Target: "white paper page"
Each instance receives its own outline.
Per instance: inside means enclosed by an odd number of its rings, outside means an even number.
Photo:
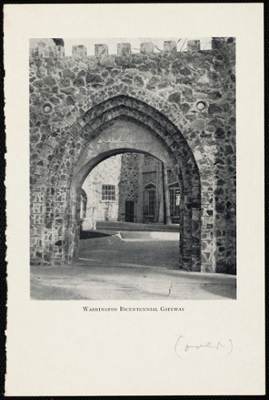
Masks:
[[[7,215],[8,307],[6,396],[135,395],[256,395],[265,393],[264,277],[263,196],[264,175],[263,118],[263,4],[227,4],[90,4],[8,5],[4,7],[4,46],[7,147]],[[178,37],[205,37],[236,36],[237,117],[237,300],[207,301],[174,301],[168,304],[160,301],[31,301],[29,282],[29,91],[28,84],[29,38],[132,38],[151,37],[165,38]],[[185,312],[99,312],[83,312],[83,306],[102,307],[167,307],[183,307]],[[207,343],[226,343],[225,351],[209,352],[202,348],[200,352],[183,351],[186,345],[199,345]]]

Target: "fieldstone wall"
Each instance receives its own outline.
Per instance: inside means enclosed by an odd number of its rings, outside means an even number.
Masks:
[[[182,184],[180,231],[181,235],[179,265],[190,270],[216,272],[235,273],[236,267],[236,145],[235,104],[235,38],[212,38],[212,50],[201,51],[199,41],[189,41],[187,53],[177,52],[176,42],[165,42],[163,51],[155,53],[151,43],[141,43],[141,53],[132,54],[130,44],[118,44],[118,55],[109,55],[106,44],[95,45],[95,56],[88,56],[85,46],[74,46],[72,57],[64,57],[64,49],[44,40],[30,43],[30,153],[31,157],[30,174],[31,196],[31,262],[35,264],[54,265],[72,262],[77,255],[74,244],[78,237],[79,205],[74,213],[74,204],[81,204],[79,199],[72,198],[71,186],[77,174],[83,176],[76,169],[84,153],[89,151],[95,140],[103,137],[103,132],[109,130],[117,120],[122,124],[133,123],[150,134],[154,143],[158,141],[170,158],[168,162]],[[112,151],[125,152],[126,148],[119,146]],[[85,160],[86,165],[92,169],[91,160]],[[162,160],[161,152],[153,154]],[[147,153],[152,153],[148,144]],[[101,153],[95,157],[102,157]]]
[[[120,195],[119,198],[119,204],[118,221],[125,221],[125,201],[134,201],[134,222],[138,222],[137,216],[137,212],[139,193],[139,158],[140,154],[136,153],[127,153],[122,155],[121,174],[120,173],[119,190]]]

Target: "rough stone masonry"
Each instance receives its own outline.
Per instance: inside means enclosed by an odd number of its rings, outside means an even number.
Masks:
[[[168,165],[180,182],[181,192],[179,266],[191,271],[235,273],[236,269],[236,146],[235,101],[235,38],[218,37],[212,39],[212,50],[200,50],[200,41],[188,41],[186,52],[177,51],[176,43],[172,41],[164,42],[163,50],[156,52],[152,43],[141,43],[140,53],[132,54],[130,43],[120,43],[117,47],[117,55],[109,55],[106,44],[95,45],[95,56],[87,56],[87,49],[83,46],[73,46],[73,57],[65,57],[63,43],[50,39],[30,40],[30,125],[31,249],[30,256],[32,265],[61,265],[74,262],[78,256],[80,199],[80,189],[86,176],[98,163],[112,155],[135,151],[153,155]]]

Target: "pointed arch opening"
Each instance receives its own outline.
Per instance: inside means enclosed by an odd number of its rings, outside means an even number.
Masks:
[[[45,191],[44,195],[46,204],[61,202],[61,207],[57,213],[50,213],[46,210],[44,215],[48,229],[54,231],[52,241],[63,244],[54,248],[50,255],[50,264],[62,264],[74,262],[78,255],[79,222],[78,190],[90,170],[99,163],[112,155],[128,152],[135,152],[146,153],[157,158],[172,171],[179,183],[181,196],[179,225],[180,235],[179,267],[194,271],[201,271],[201,179],[200,172],[192,151],[178,127],[160,111],[142,101],[127,95],[119,95],[108,99],[94,106],[78,119],[69,129],[70,136],[64,147],[60,144],[55,147],[52,153],[47,180],[53,183],[53,187]],[[42,183],[35,183],[34,191],[40,187],[42,191]],[[36,255],[34,248],[32,253]]]

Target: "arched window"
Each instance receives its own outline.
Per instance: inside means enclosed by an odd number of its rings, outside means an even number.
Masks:
[[[144,215],[153,217],[154,218],[155,217],[156,201],[156,188],[154,184],[150,183],[151,184],[146,185],[144,189]]]

